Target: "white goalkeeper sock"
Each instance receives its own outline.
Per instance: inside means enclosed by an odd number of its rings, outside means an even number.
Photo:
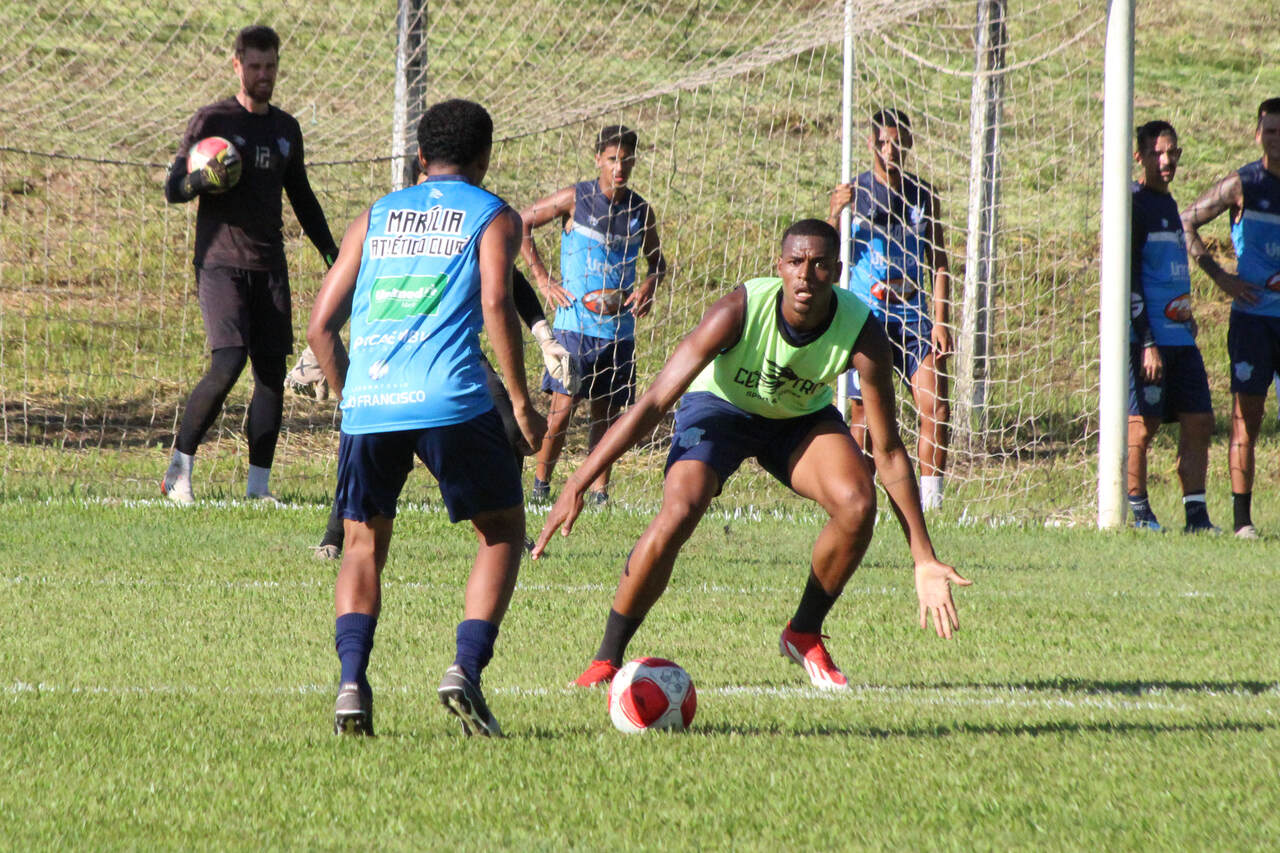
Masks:
[[[938,509],[942,506],[943,492],[943,475],[938,475],[920,476],[921,507],[925,510]]]
[[[170,480],[175,481],[179,479],[183,479],[190,480],[194,461],[194,455],[184,453],[176,449],[173,450],[169,468]]]
[[[257,466],[250,464],[248,470],[248,480],[246,493],[247,497],[261,497],[269,494],[269,484],[270,468]]]

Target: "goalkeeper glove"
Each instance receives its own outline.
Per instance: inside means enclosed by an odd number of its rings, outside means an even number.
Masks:
[[[563,385],[569,395],[575,395],[579,389],[580,379],[569,353],[553,336],[548,324],[545,319],[537,321],[530,330],[542,350],[543,358],[548,374]]]
[[[220,160],[212,159],[204,168],[191,172],[184,178],[182,186],[185,193],[189,198],[207,190],[213,190],[217,191],[229,188],[234,182],[229,174],[226,164]]]

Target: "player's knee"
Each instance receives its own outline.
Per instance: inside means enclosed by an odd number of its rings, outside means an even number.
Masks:
[[[243,347],[225,347],[214,350],[211,354],[210,366],[206,374],[206,379],[220,387],[228,389],[234,385],[246,365],[248,357],[247,349]]]
[[[874,523],[876,508],[876,496],[873,489],[851,486],[840,494],[833,504],[830,516],[844,530],[854,535],[868,532]]]
[[[526,530],[524,508],[522,504],[510,508],[480,513],[475,516],[473,523],[482,545],[491,546],[516,542],[523,544]]]

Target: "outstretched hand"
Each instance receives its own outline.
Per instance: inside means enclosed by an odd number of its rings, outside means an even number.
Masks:
[[[927,630],[930,613],[934,628],[939,637],[950,639],[959,628],[958,618],[951,591],[951,584],[968,587],[972,582],[959,575],[954,568],[935,560],[917,562],[915,569],[915,583],[919,606],[919,623],[922,630]]]
[[[572,477],[565,485],[550,511],[531,552],[531,558],[535,560],[540,558],[551,538],[557,530],[563,528],[560,535],[567,536],[571,533],[575,521],[582,511],[584,504],[583,498],[584,490],[574,486]]]

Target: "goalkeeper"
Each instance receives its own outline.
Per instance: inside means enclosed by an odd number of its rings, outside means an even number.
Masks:
[[[193,503],[192,470],[195,453],[247,363],[252,365],[254,387],[246,424],[249,452],[247,497],[273,500],[269,490],[269,477],[281,426],[286,356],[293,351],[291,298],[282,231],[282,192],[287,194],[303,231],[330,265],[338,251],[320,205],[306,176],[302,133],[296,118],[270,104],[278,67],[279,37],[270,27],[250,25],[235,38],[233,66],[241,84],[237,95],[199,109],[189,122],[165,184],[165,197],[169,203],[184,203],[200,197],[196,219],[194,259],[198,298],[211,355],[209,368],[188,398],[161,490],[168,499],[181,504]],[[223,136],[234,143],[242,159],[231,169],[217,161],[188,174],[188,152],[201,138]]]

